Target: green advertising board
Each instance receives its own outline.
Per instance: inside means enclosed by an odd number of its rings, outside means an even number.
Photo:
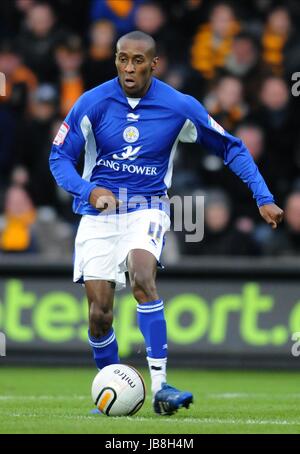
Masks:
[[[178,280],[164,279],[159,284],[160,294],[164,300],[168,331],[169,351],[180,359],[187,355],[211,354],[280,355],[286,358],[292,357],[291,351],[300,331],[300,286],[299,282],[277,281],[214,280],[182,279]],[[36,279],[38,278],[26,278],[0,279],[0,330],[6,337],[8,356],[10,351],[39,351],[80,352],[89,351],[87,340],[88,318],[87,303],[82,286],[71,283],[67,278]],[[126,292],[116,293],[114,325],[121,357],[125,358],[144,352],[144,346],[141,334],[136,324],[136,303],[131,294]]]

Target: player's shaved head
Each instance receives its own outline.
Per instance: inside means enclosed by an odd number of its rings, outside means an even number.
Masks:
[[[117,45],[116,60],[115,60],[119,78],[119,81],[126,95],[132,97],[143,97],[151,85],[152,75],[158,62],[158,58],[156,55],[156,44],[153,38],[149,35],[140,31],[134,31],[123,36],[118,40]]]
[[[120,44],[126,40],[138,41],[142,41],[148,45],[147,50],[149,52],[150,52],[153,59],[156,55],[157,50],[156,49],[156,43],[154,39],[149,35],[143,32],[139,31],[134,31],[124,35],[118,40],[117,45],[117,51],[119,50]]]

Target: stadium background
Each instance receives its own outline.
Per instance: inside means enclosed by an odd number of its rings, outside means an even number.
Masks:
[[[217,158],[196,145],[181,145],[176,160],[171,195],[205,195],[205,236],[201,243],[186,243],[181,232],[169,232],[163,258],[167,269],[159,274],[159,289],[166,303],[172,365],[259,367],[263,366],[300,368],[295,333],[300,332],[300,293],[299,274],[300,234],[300,159],[299,102],[292,75],[300,70],[300,5],[298,1],[252,0],[241,2],[216,2],[204,0],[153,1],[135,0],[57,0],[42,2],[31,0],[2,0],[0,4],[0,71],[6,75],[6,96],[0,96],[0,329],[6,336],[7,357],[1,359],[1,364],[74,364],[93,365],[86,340],[87,316],[83,289],[71,283],[73,243],[78,221],[71,213],[71,198],[57,187],[49,172],[48,157],[54,135],[67,112],[82,92],[115,76],[114,59],[115,43],[119,36],[136,28],[154,36],[158,43],[159,63],[156,76],[182,91],[191,94],[201,101],[213,117],[229,131],[244,140],[276,198],[277,203],[285,209],[285,222],[275,232],[263,223],[249,191]],[[143,343],[135,324],[135,303],[127,290],[116,297],[116,325],[122,357],[141,365],[144,361]]]
[[[299,129],[300,5],[299,0],[250,0],[244,1],[178,0],[174,1],[118,0],[0,0],[0,72],[6,75],[6,95],[0,99],[0,433],[163,433],[300,433],[299,398],[300,275],[299,268],[300,240],[300,133]],[[82,92],[115,76],[114,47],[119,36],[134,29],[139,29],[156,37],[160,60],[156,76],[201,101],[214,118],[229,131],[244,140],[276,198],[276,203],[285,209],[285,221],[275,232],[262,222],[250,192],[215,156],[195,145],[181,145],[176,158],[171,195],[205,195],[205,235],[201,243],[185,243],[184,232],[169,232],[163,257],[166,267],[158,276],[159,291],[165,302],[169,333],[170,353],[168,379],[173,385],[194,391],[195,404],[187,413],[183,411],[167,420],[153,416],[150,394],[136,417],[115,421],[111,418],[97,419],[88,414],[91,404],[89,393],[95,370],[87,338],[87,307],[83,288],[72,284],[73,240],[79,220],[71,213],[71,198],[56,187],[47,166],[52,141],[64,116]],[[137,366],[149,384],[143,343],[135,321],[135,303],[128,289],[116,296],[115,325],[123,361]]]

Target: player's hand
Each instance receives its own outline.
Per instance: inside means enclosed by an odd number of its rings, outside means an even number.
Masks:
[[[92,206],[102,212],[105,211],[116,210],[117,206],[118,208],[122,202],[117,199],[113,193],[109,190],[99,187],[97,187],[92,191],[90,195],[89,202]]]
[[[282,209],[280,208],[275,204],[269,204],[259,207],[259,211],[262,217],[272,228],[272,229],[276,229],[279,223],[281,223],[283,219],[284,213]]]

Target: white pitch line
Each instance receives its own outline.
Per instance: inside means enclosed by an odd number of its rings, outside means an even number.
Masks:
[[[284,393],[279,394],[257,393],[213,393],[209,394],[205,394],[204,396],[205,398],[224,399],[238,399],[251,398],[249,399],[256,398],[268,398],[273,400],[280,399],[285,398],[283,399],[292,398],[290,399],[300,398],[300,394],[298,393],[290,393],[282,394]]]
[[[236,399],[269,398],[273,400],[280,399],[291,399],[300,398],[300,393],[272,394],[272,395],[265,393],[212,393],[208,394],[204,394],[203,397],[205,399]],[[17,401],[44,400],[71,400],[69,399],[78,400],[84,400],[89,398],[89,395],[4,395],[0,396],[0,401],[19,400]],[[152,400],[152,396],[146,396],[146,400]]]
[[[86,395],[52,395],[54,396],[48,395],[19,395],[21,396],[15,395],[3,395],[5,396],[0,396],[0,401],[5,401],[14,400],[18,401],[35,400],[68,400],[72,399],[76,400],[83,400],[88,398],[88,396]]]
[[[211,418],[174,418],[172,417],[168,419],[168,423],[173,422],[180,423],[184,422],[186,423],[207,424],[236,424],[257,425],[255,424],[264,425],[300,425],[300,421],[274,420],[266,420],[244,419],[246,420],[238,419],[233,419]],[[143,422],[149,421],[149,419],[154,420],[154,418],[137,417],[135,418],[126,418],[132,421],[137,420]]]
[[[220,418],[177,418],[171,417],[164,421],[160,420],[160,422],[165,422],[169,425],[171,423],[184,423],[202,425],[213,425],[217,424],[222,425],[257,425],[294,426],[300,426],[300,420],[294,421],[296,420],[287,421],[289,420],[274,420],[264,419],[260,420],[252,419],[238,419],[230,418],[232,419]],[[51,414],[52,418],[68,419],[73,420],[96,420],[96,416],[86,415],[65,415]],[[43,413],[34,413],[30,414],[24,413],[6,413],[1,416],[20,418],[24,417],[29,418],[34,418],[49,417],[49,413],[41,414]],[[154,417],[147,418],[145,417],[126,417],[127,422],[153,422],[159,420]],[[126,418],[114,417],[109,417],[108,420],[120,421]],[[98,416],[101,418],[106,418],[103,416]]]
[[[89,395],[18,395],[2,395],[4,396],[0,396],[0,401],[17,400],[39,400],[66,400],[75,399],[80,400],[89,399]],[[146,400],[149,400],[153,398],[150,396],[146,396]]]

